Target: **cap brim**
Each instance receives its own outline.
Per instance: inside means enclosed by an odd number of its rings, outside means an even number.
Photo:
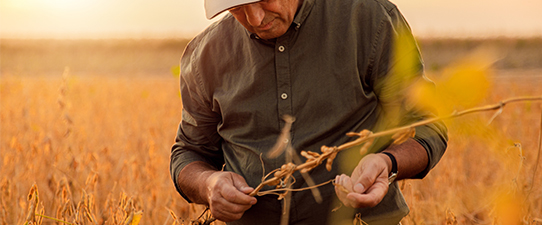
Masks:
[[[219,14],[229,9],[237,6],[256,2],[260,1],[262,0],[205,0],[204,5],[207,19],[211,19],[218,15]]]

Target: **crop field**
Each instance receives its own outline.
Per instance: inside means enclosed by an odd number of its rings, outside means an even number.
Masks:
[[[186,203],[175,190],[169,174],[169,156],[181,115],[178,69],[177,65],[187,40],[0,40],[0,225],[30,222],[37,224],[147,224],[189,224],[198,217],[204,208]],[[447,121],[450,139],[447,151],[438,165],[422,180],[407,180],[399,182],[411,211],[401,224],[542,224],[542,164],[540,142],[542,127],[542,101],[527,101],[508,104],[494,117],[496,111],[471,114]],[[508,98],[523,96],[542,96],[542,38],[527,39],[449,40],[419,40],[429,77],[436,78],[453,62],[481,46],[495,48],[499,55],[491,70],[491,89],[479,106],[496,103]]]

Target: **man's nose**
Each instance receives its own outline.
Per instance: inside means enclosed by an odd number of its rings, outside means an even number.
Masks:
[[[249,4],[244,6],[246,17],[247,20],[250,25],[256,27],[260,25],[261,25],[265,15],[265,12],[259,3],[252,3],[254,4]]]

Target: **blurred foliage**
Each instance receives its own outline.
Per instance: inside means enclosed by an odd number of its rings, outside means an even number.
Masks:
[[[440,74],[435,76],[433,79],[436,84],[436,87],[429,83],[425,82],[419,82],[412,87],[411,92],[411,101],[423,108],[436,110],[440,116],[445,116],[450,114],[454,111],[470,108],[478,105],[486,98],[491,86],[490,79],[492,72],[491,66],[494,61],[494,55],[490,52],[480,50],[465,57],[442,70]]]

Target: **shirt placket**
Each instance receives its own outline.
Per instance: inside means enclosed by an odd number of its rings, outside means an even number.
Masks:
[[[275,64],[277,84],[278,102],[278,114],[281,118],[285,115],[292,115],[292,100],[291,102],[292,95],[291,82],[290,78],[291,76],[290,72],[289,53],[288,42],[286,37],[282,37],[277,40],[275,47]],[[281,124],[284,122],[280,119]]]
[[[291,84],[291,76],[290,69],[289,54],[290,48],[289,48],[287,39],[288,35],[283,35],[283,37],[278,38],[276,42],[275,49],[275,65],[277,81],[278,105],[278,112],[280,124],[281,129],[284,126],[285,122],[282,118],[286,115],[290,115],[293,116],[292,107],[292,98],[293,96]],[[295,210],[290,210],[290,221],[294,221],[298,218],[295,214]],[[290,208],[296,208],[295,200],[290,201]],[[294,137],[293,129],[290,134],[290,138]],[[286,159],[288,162],[292,158]],[[282,203],[281,202],[281,206],[284,207]],[[291,139],[287,141],[293,141]]]

